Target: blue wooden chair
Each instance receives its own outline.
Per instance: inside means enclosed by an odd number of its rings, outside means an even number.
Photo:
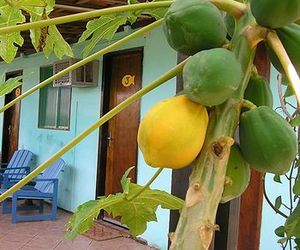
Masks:
[[[3,182],[3,176],[8,174],[7,178],[10,179],[10,178],[17,179],[21,179],[30,172],[30,167],[28,166],[30,161],[32,158],[33,154],[31,151],[27,150],[19,150],[15,151],[8,164],[1,164],[1,166],[7,166],[4,168],[0,168],[0,187]]]
[[[36,183],[34,186],[25,186],[20,190],[17,191],[11,196],[12,200],[11,208],[8,207],[7,200],[3,201],[2,206],[2,213],[12,212],[11,222],[14,223],[21,221],[51,220],[55,220],[57,211],[58,189],[58,177],[59,173],[63,170],[65,166],[65,162],[61,159],[59,159],[49,167],[37,178],[32,181]],[[35,205],[18,207],[17,203],[19,199],[30,199],[39,201],[39,205]],[[52,200],[51,214],[43,214],[44,206],[44,200]],[[22,215],[16,213],[21,210],[39,210],[39,214],[34,214]],[[4,182],[4,188],[6,185],[7,175],[5,175]],[[0,194],[8,190],[5,188],[0,190]]]

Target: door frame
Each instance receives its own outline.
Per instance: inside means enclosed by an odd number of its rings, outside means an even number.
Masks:
[[[5,81],[7,81],[10,77],[10,76],[14,77],[18,76],[22,76],[23,74],[23,69],[20,69],[11,71],[5,73]],[[1,149],[1,163],[3,160],[3,148],[5,136],[4,137],[5,121],[5,112],[8,112],[6,111],[3,112],[2,130],[2,134]],[[20,118],[21,106],[21,102],[18,103],[19,107],[18,120],[18,124],[20,124]],[[16,139],[17,139],[17,148],[15,149],[18,149],[19,137],[19,125],[18,128],[18,135]],[[6,97],[7,95],[4,96],[4,102],[3,100],[4,106],[6,103]],[[21,92],[22,90],[22,86],[18,86],[17,88],[20,88]],[[15,87],[14,91],[16,89]],[[9,107],[8,111],[10,109]],[[7,161],[9,160],[8,158]]]
[[[95,198],[105,195],[106,163],[107,147],[107,138],[106,140],[108,129],[108,121],[99,128],[98,149],[97,169],[96,182],[96,190],[95,194],[96,194]],[[100,98],[101,98],[100,105],[100,118],[104,115],[109,111],[110,91],[110,85],[106,84],[107,76],[108,63],[107,58],[112,56],[116,56],[133,52],[142,52],[142,61],[143,63],[144,46],[139,47],[131,48],[108,53],[103,56],[102,77],[101,89]],[[143,66],[141,69],[141,80],[143,73]],[[141,85],[142,87],[142,82]]]

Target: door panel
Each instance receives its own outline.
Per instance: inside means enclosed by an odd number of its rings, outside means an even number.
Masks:
[[[105,181],[105,195],[120,192],[121,190],[120,180],[125,171],[130,167],[137,165],[137,134],[140,117],[140,102],[138,101],[128,107],[108,122],[107,131],[103,134],[106,138]],[[108,110],[110,110],[136,92],[141,88],[142,62],[142,50],[139,50],[133,51],[129,51],[117,54],[113,54],[105,58],[106,68],[106,78],[105,85],[109,87],[109,92],[106,96],[110,99],[107,102]],[[136,182],[136,167],[130,175],[132,181]]]
[[[1,160],[3,163],[7,163],[11,157],[13,155],[14,151],[18,149],[19,125],[19,123],[20,103],[19,102],[14,105],[4,112],[3,131],[2,147]],[[9,103],[11,101],[21,94],[21,87],[19,87],[15,89],[10,93],[5,96],[5,104]],[[6,76],[6,81],[10,78],[22,75],[22,71],[17,71],[19,72],[8,73]]]

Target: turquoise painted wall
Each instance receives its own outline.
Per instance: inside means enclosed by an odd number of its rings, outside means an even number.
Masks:
[[[279,226],[283,225],[285,220],[279,214],[275,214],[274,210],[270,208],[265,199],[264,199],[263,203],[262,218],[261,233],[260,246],[260,250],[270,250],[268,249],[278,250],[282,249],[277,242],[279,238],[275,235],[274,230]],[[274,174],[266,174],[266,191],[268,196],[273,203],[274,204],[276,198],[280,195],[282,195],[282,202],[289,205],[289,198],[288,193],[289,187],[288,183],[284,177],[280,179],[282,179],[282,184],[275,183],[273,180]],[[277,78],[278,73],[272,66],[270,81],[273,95],[274,99],[274,103],[273,108],[278,108],[275,110],[282,115],[282,111],[277,107],[280,107],[280,103],[278,94],[277,83],[278,83]],[[287,100],[296,105],[296,100],[292,97]],[[288,211],[282,206],[280,209],[288,215]],[[283,85],[283,94],[286,88]]]
[[[38,106],[39,96],[38,92],[31,95],[21,102],[21,106],[19,148],[25,148],[30,150],[36,155],[35,164],[39,164],[48,158],[99,118],[100,108],[101,102],[100,97],[102,73],[102,58],[99,58],[99,82],[98,87],[88,88],[72,88],[72,94],[71,111],[70,130],[66,131],[42,129],[38,129]],[[59,206],[69,211],[74,211],[77,206],[86,201],[95,198],[97,165],[98,143],[98,131],[95,132],[62,157],[68,165],[64,172],[60,175],[59,198]],[[142,84],[145,86],[157,77],[175,65],[177,60],[175,52],[168,46],[160,29],[156,29],[152,31],[120,48],[120,50],[137,47],[144,47],[144,54]],[[48,60],[41,54],[36,54],[19,58],[9,65],[2,63],[0,65],[0,74],[20,69],[22,69],[24,74],[24,83],[22,89],[23,92],[31,88],[39,82],[39,67],[45,65],[49,65],[58,59],[52,57]],[[146,239],[150,243],[156,244],[163,249],[167,249],[167,239],[169,220],[169,212],[159,209],[157,215],[158,223],[150,223],[148,228],[142,237]],[[151,93],[142,98],[141,105],[141,117],[154,104],[161,99],[175,95],[175,79],[168,82]],[[155,171],[146,165],[140,152],[138,154],[138,172],[137,183],[142,184],[147,182]],[[171,171],[165,170],[152,187],[163,189],[170,192],[171,186]],[[73,46],[76,55],[79,59],[83,44]],[[117,35],[116,40],[132,31],[128,30],[127,31]],[[108,44],[99,44],[95,50],[98,50]],[[3,116],[1,114],[0,121],[2,127]],[[0,132],[0,143],[2,135]],[[0,102],[3,104],[3,97]]]

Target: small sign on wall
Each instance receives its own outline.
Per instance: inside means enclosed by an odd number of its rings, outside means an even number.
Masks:
[[[135,75],[125,75],[122,79],[122,84],[124,87],[128,87],[135,84]]]

